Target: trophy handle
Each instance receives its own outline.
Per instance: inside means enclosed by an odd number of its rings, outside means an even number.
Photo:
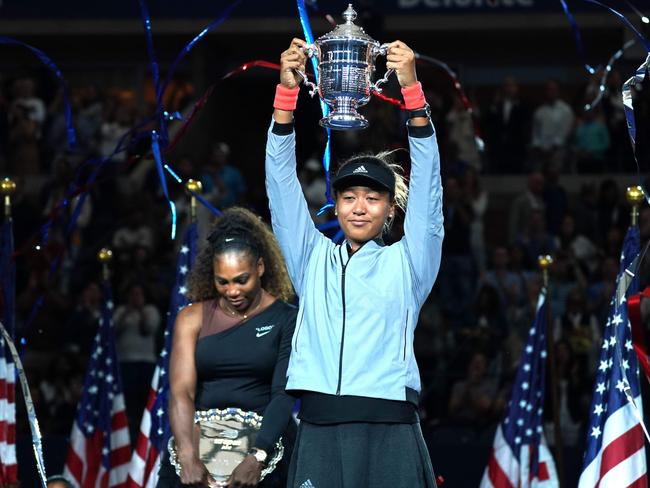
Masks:
[[[390,76],[394,71],[394,69],[388,69],[382,78],[374,83],[371,83],[370,88],[371,92],[373,91],[378,94],[382,92],[381,85],[385,84]],[[385,43],[373,49],[373,53],[374,57],[381,55],[386,56],[389,43]]]
[[[317,85],[309,80],[307,76],[303,71],[299,70],[294,70],[302,79],[304,84],[309,88],[310,88],[309,95],[313,97],[318,91],[318,89]]]
[[[317,92],[318,94],[318,89],[317,85],[309,80],[305,72],[298,70],[294,70],[299,74],[303,80],[303,83],[310,89],[309,93],[312,98]],[[318,55],[318,50],[315,44],[308,44],[300,49],[310,58]]]

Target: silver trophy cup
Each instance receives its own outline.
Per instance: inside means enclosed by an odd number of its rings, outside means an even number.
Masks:
[[[330,107],[331,113],[320,120],[320,125],[334,130],[352,130],[365,129],[368,125],[367,119],[357,112],[357,108],[368,103],[373,92],[381,93],[380,85],[386,83],[393,70],[388,70],[383,78],[373,84],[372,80],[377,56],[386,54],[388,44],[381,45],[365,33],[362,28],[354,24],[356,14],[351,3],[343,14],[346,23],[338,25],[335,29],[319,38],[312,45],[308,45],[305,50],[309,57],[317,56],[319,79],[318,86],[308,80],[304,73],[299,72],[307,86],[311,87],[310,96],[318,93],[321,99]]]

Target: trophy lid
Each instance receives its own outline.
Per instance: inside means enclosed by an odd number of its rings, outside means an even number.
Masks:
[[[343,17],[345,20],[345,24],[339,24],[331,31],[318,39],[319,42],[336,39],[345,38],[351,38],[365,41],[369,43],[379,43],[373,39],[358,25],[354,24],[354,20],[357,18],[357,14],[352,5],[349,3],[347,9],[343,13]]]

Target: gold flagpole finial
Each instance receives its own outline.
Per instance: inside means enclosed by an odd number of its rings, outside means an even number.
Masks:
[[[638,225],[639,212],[639,208],[645,198],[642,187],[637,185],[638,186],[632,186],[627,188],[626,194],[626,198],[632,207],[631,212],[631,225],[635,226]]]
[[[8,178],[4,178],[0,183],[0,192],[4,197],[4,203],[5,215],[7,218],[11,217],[11,196],[15,193],[16,189],[16,183],[12,180]]]
[[[98,260],[102,263],[102,267],[103,277],[105,280],[109,280],[110,276],[109,264],[113,257],[112,249],[107,248],[102,248],[98,253]]]
[[[185,187],[190,195],[190,217],[192,222],[195,222],[197,217],[197,200],[194,194],[200,194],[202,191],[202,186],[201,182],[197,180],[189,179],[186,183]]]
[[[544,287],[548,287],[549,275],[549,267],[553,264],[553,260],[552,256],[548,255],[540,255],[538,258],[538,262],[539,266],[542,271]]]

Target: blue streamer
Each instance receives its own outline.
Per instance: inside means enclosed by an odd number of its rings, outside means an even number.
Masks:
[[[157,63],[153,44],[153,40],[151,18],[146,4],[144,0],[139,0],[140,9],[144,28],[148,54],[151,66],[153,81],[156,93],[158,93],[160,88],[160,80],[158,63]]]
[[[37,48],[21,41],[5,36],[0,36],[0,44],[13,45],[21,46],[26,48],[36,55],[43,64],[54,73],[58,79],[63,91],[64,115],[66,123],[68,144],[71,149],[77,149],[77,144],[76,134],[74,129],[72,111],[67,83],[66,82],[61,71],[51,58],[47,56],[44,52]]]
[[[159,178],[164,195],[168,202],[172,215],[172,220],[171,239],[175,239],[176,229],[176,221],[177,217],[175,204],[170,198],[165,177],[160,149],[160,137],[156,130],[151,132],[151,142],[152,152],[156,165]]]
[[[565,0],[560,0],[565,14],[571,26],[575,39],[576,46],[579,54],[582,59],[585,68],[589,74],[594,74],[599,70],[593,67],[586,62],[586,56],[579,27]]]
[[[331,138],[331,132],[329,128],[326,128],[327,140],[325,151],[323,157],[323,165],[325,173],[326,183],[326,205],[322,207],[318,213],[320,215],[328,209],[334,206],[334,202],[332,198],[331,191],[330,165],[331,159],[331,148],[330,144]],[[297,0],[297,6],[301,24],[305,39],[310,44],[314,44],[314,38],[304,0]],[[310,58],[314,74],[317,85],[319,82],[319,76],[317,60],[313,57]],[[329,112],[329,108],[319,96],[320,107],[323,117],[327,116]]]
[[[153,42],[153,38],[151,18],[146,4],[144,0],[139,0],[142,20],[144,29],[148,55],[151,69],[155,92],[157,95],[160,91],[160,76],[159,67],[156,58]],[[157,103],[157,111],[159,118],[159,122],[160,138],[163,146],[166,146],[168,142],[168,136],[165,117],[163,113],[164,111],[159,103]]]
[[[641,183],[641,176],[639,164],[636,155],[636,126],[634,114],[634,110],[631,89],[643,83],[650,64],[650,45],[644,37],[631,23],[622,13],[596,0],[583,0],[591,3],[603,7],[621,19],[625,25],[633,31],[646,50],[648,54],[645,60],[636,71],[634,75],[623,84],[622,92],[622,96],[627,124],[628,132],[637,169],[637,177],[639,181],[639,185],[643,188],[645,199],[650,204],[650,196]]]
[[[222,212],[216,208],[201,195],[195,192],[190,192],[193,196],[209,210],[213,215],[217,216],[221,216]]]
[[[618,11],[602,3],[597,0],[582,0],[599,6],[600,6],[608,10],[621,19],[635,34],[646,50],[646,51],[650,53],[650,45],[644,37],[624,15]]]
[[[613,68],[614,63],[621,58],[626,50],[635,45],[637,41],[634,39],[630,39],[618,50],[610,57],[601,77],[598,92],[592,101],[584,106],[584,111],[589,111],[596,107],[601,101],[605,93],[607,79]]]
[[[232,12],[241,2],[243,0],[236,0],[223,11],[221,15],[214,20],[209,24],[184,47],[177,56],[171,65],[168,71],[164,81],[160,87],[156,89],[158,103],[160,104],[163,96],[170,82],[175,71],[180,63],[184,58],[204,36],[220,25]]]
[[[221,216],[222,212],[217,209],[209,202],[206,199],[196,192],[190,191],[191,194],[210,211],[213,215],[217,216]],[[182,184],[183,180],[178,176],[168,164],[164,164],[164,169],[168,171],[175,178],[177,182]]]

